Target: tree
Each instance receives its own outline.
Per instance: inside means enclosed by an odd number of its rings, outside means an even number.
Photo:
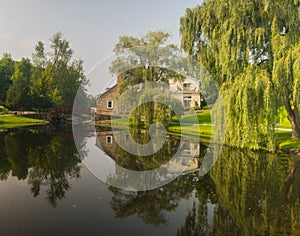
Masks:
[[[32,70],[34,71],[31,80],[32,85],[31,86],[32,104],[33,108],[37,109],[38,110],[42,110],[51,108],[55,102],[55,99],[57,99],[57,97],[52,90],[53,76],[52,78],[51,69],[51,65],[46,65],[48,66],[44,69],[37,67],[36,67]]]
[[[11,78],[12,82],[12,84],[9,88],[7,92],[7,97],[6,102],[9,107],[20,110],[30,109],[31,105],[30,87],[31,85],[30,81],[32,70],[32,66],[29,59],[27,59],[23,58],[20,62],[17,62],[15,67],[15,71]]]
[[[47,109],[52,107],[55,99],[53,96],[52,86],[53,80],[51,63],[47,63],[47,58],[46,58],[44,45],[40,40],[35,47],[35,51],[32,55],[33,69],[31,80],[32,86],[31,85],[32,104],[34,109],[40,110]]]
[[[288,113],[288,117],[292,125],[292,138],[300,138],[299,98],[300,78],[299,60],[300,56],[300,30],[299,13],[300,1],[286,0],[266,0],[262,1],[256,0],[251,1],[237,0],[207,0],[203,4],[192,9],[187,9],[185,15],[180,21],[181,43],[184,50],[198,59],[209,71],[219,86],[225,102],[227,119],[227,143],[240,146],[249,146],[257,149],[261,143],[267,143],[269,148],[274,149],[275,145],[274,141],[275,125],[277,121],[277,112],[279,107],[284,105]]]
[[[175,69],[183,67],[183,59],[177,55],[180,51],[176,45],[167,43],[170,37],[169,33],[162,31],[156,31],[154,32],[150,32],[140,38],[129,36],[124,36],[120,37],[119,41],[115,46],[114,51],[117,57],[112,63],[110,67],[111,73],[117,75],[121,74],[124,79],[118,86],[121,93],[122,93],[131,86],[141,83],[152,82],[161,82],[169,84],[170,79],[177,80],[183,80],[184,76],[176,71],[169,68]],[[155,106],[156,102],[151,102],[142,106],[135,115],[147,117],[147,125],[153,122],[155,116],[153,107],[157,108],[160,106]],[[163,113],[167,116],[171,116],[172,110],[168,109]]]
[[[35,51],[32,55],[32,61],[35,66],[40,69],[45,68],[45,67],[47,60],[45,53],[45,47],[43,42],[42,41],[38,41],[37,45],[35,47]]]
[[[14,72],[14,62],[11,55],[7,53],[5,53],[1,59],[0,62],[0,104],[3,104],[3,106],[6,100],[7,92],[7,91],[12,82],[10,79]]]
[[[63,38],[62,33],[58,32],[51,39],[50,51],[46,52],[45,47],[43,42],[39,41],[35,47],[35,51],[32,55],[32,59],[34,67],[32,81],[31,93],[33,97],[34,104],[34,108],[39,109],[47,109],[51,107],[56,107],[61,106],[72,107],[77,92],[81,95],[81,100],[85,101],[87,96],[85,86],[87,85],[88,81],[84,74],[83,67],[83,60],[75,60],[73,57],[74,52],[70,47],[70,42]]]
[[[130,36],[124,36],[120,37],[119,41],[115,46],[114,51],[117,57],[112,63],[110,68],[111,74],[122,74],[124,79],[123,84],[120,88],[126,88],[127,85],[134,85],[139,83],[148,81],[169,83],[169,78],[178,79],[183,79],[183,76],[178,73],[166,68],[175,67],[180,61],[174,56],[179,50],[177,46],[173,44],[168,44],[167,42],[170,37],[169,33],[162,31],[157,31],[153,32],[151,31],[140,39]]]
[[[63,105],[64,106],[72,107],[76,94],[79,89],[82,96],[85,96],[86,91],[85,87],[88,83],[88,81],[84,74],[83,67],[83,60],[76,60],[72,59],[74,51],[70,48],[68,41],[62,38],[62,34],[59,32],[52,37],[51,42],[51,47],[52,51],[50,60],[52,65],[53,85],[53,91],[57,91],[59,97],[61,97],[61,101],[57,101],[54,105],[59,106]]]

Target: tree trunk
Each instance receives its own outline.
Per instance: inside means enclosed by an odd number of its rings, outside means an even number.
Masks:
[[[300,138],[300,118],[299,109],[297,105],[296,104],[292,110],[292,108],[290,104],[290,102],[286,102],[285,106],[288,114],[288,118],[292,126],[292,138]]]

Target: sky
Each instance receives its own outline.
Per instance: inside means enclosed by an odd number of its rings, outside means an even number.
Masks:
[[[130,36],[141,37],[149,31],[162,30],[166,30],[172,34],[172,43],[179,44],[180,40],[179,33],[179,18],[185,14],[185,8],[192,8],[201,3],[201,0],[115,0],[72,0],[9,0],[0,0],[0,55],[6,52],[11,53],[14,59],[18,60],[24,57],[30,58],[36,44],[40,39],[49,47],[49,40],[55,33],[60,31],[63,35],[70,43],[75,52],[75,57],[80,58],[84,60],[84,68],[88,78],[91,81],[90,92],[96,94],[112,80],[112,78],[107,71],[111,56],[113,52],[114,45],[118,42],[119,36],[126,35]]]

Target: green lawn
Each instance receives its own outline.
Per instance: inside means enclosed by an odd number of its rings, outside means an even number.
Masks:
[[[277,127],[280,128],[291,128],[291,124],[288,119],[287,117],[287,113],[286,108],[285,110],[282,106],[279,110],[279,114],[278,123]]]
[[[45,123],[45,121],[36,119],[28,118],[20,116],[10,115],[2,115],[4,116],[0,116],[0,130],[3,129],[14,128],[19,127],[32,125],[41,124]]]
[[[179,125],[178,117],[173,117],[170,123],[165,124],[168,133],[174,135],[191,137],[197,139],[201,140],[204,142],[209,142],[211,138],[213,130],[211,118],[209,110],[203,110],[199,112],[198,111],[196,119],[194,115],[187,114],[181,117],[181,125]],[[291,139],[291,131],[287,131],[277,130],[276,141],[280,149],[285,148],[300,148],[300,139]],[[284,112],[284,110],[281,115],[280,123],[277,128],[283,128],[290,129],[291,126]],[[112,120],[116,128],[117,127],[124,128],[128,127],[128,120],[124,117],[122,118]]]
[[[204,142],[209,142],[211,138],[212,132],[212,123],[210,114],[209,110],[203,110],[199,112],[198,112],[196,117],[194,114],[191,114],[183,115],[180,120],[181,125],[179,125],[179,121],[178,121],[177,117],[172,119],[171,123],[167,126],[168,133],[178,135],[186,136],[196,138],[201,140]]]
[[[197,118],[196,118],[194,114],[190,114],[184,115],[181,117],[181,121],[182,123],[186,123],[197,124],[195,123],[204,124],[211,124],[212,122],[209,110],[202,110],[197,113]],[[178,122],[178,118],[177,117],[173,117],[171,122]],[[196,119],[198,118],[198,120]]]
[[[286,131],[278,130],[277,133],[276,140],[278,144],[280,149],[287,148],[296,148],[300,149],[300,139],[293,139],[291,138],[292,132],[290,131]],[[283,107],[279,109],[279,115],[278,128],[291,129],[291,125],[287,117],[287,112]]]
[[[287,148],[291,149],[294,148],[300,149],[300,139],[292,139],[291,136],[291,131],[279,131],[278,130],[276,139],[280,149]]]

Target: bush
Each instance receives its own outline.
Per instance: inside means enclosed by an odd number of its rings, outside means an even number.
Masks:
[[[0,114],[8,114],[10,112],[9,109],[3,106],[0,106]]]

